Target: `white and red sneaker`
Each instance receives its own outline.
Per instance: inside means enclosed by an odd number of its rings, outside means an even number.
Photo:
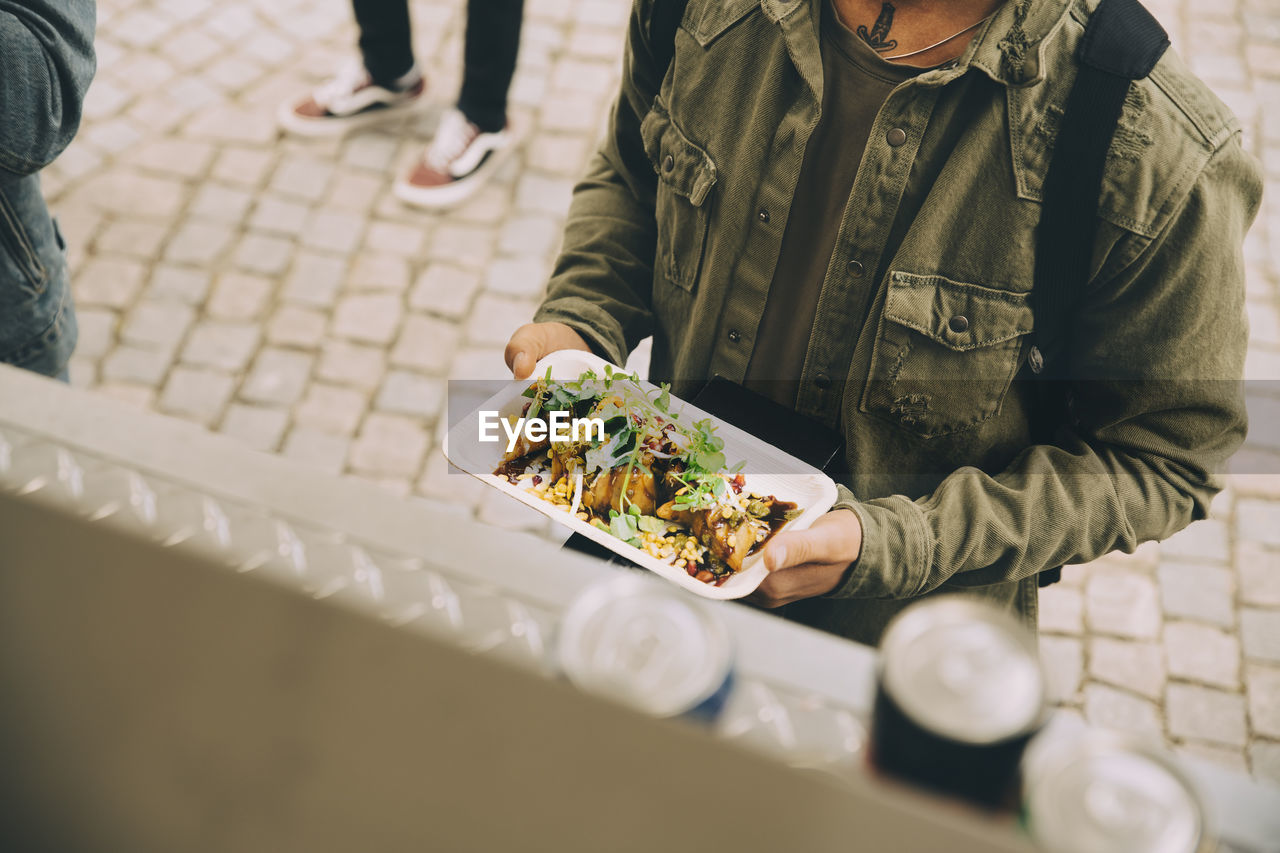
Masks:
[[[277,113],[278,124],[286,131],[305,136],[337,136],[359,127],[389,119],[420,104],[426,89],[425,77],[416,66],[388,87],[375,84],[362,63],[354,62],[342,68],[334,77],[303,98],[282,103]]]
[[[409,205],[432,209],[446,208],[460,203],[475,193],[493,174],[517,147],[519,140],[509,123],[503,130],[491,133],[483,132],[456,109],[450,109],[443,116],[434,138],[414,168],[394,184],[395,195]]]

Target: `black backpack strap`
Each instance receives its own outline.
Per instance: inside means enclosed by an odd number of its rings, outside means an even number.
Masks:
[[[1078,72],[1060,123],[1046,179],[1037,237],[1034,287],[1029,296],[1037,327],[1028,362],[1036,378],[1034,422],[1038,441],[1049,441],[1058,426],[1067,422],[1071,321],[1077,300],[1088,282],[1097,228],[1097,213],[1107,156],[1132,81],[1148,75],[1170,45],[1166,32],[1138,0],[1102,0],[1090,19],[1078,51]],[[1041,587],[1060,579],[1060,568],[1041,573]]]
[[[655,67],[659,72],[656,79],[662,80],[674,57],[676,33],[683,19],[689,0],[654,0],[650,22],[650,46],[655,62]]]

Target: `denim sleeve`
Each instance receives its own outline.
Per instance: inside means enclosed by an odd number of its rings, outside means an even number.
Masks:
[[[0,178],[21,177],[35,172],[52,162],[74,137],[80,123],[83,100],[95,70],[93,39],[96,19],[95,0],[0,0]]]

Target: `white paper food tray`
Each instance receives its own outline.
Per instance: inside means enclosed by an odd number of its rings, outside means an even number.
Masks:
[[[517,411],[530,381],[514,382],[458,421],[445,437],[443,453],[453,465],[544,514],[573,531],[583,535],[697,595],[713,599],[738,599],[754,591],[768,574],[760,552],[745,559],[743,569],[718,587],[696,580],[685,571],[653,557],[589,523],[568,515],[567,507],[554,505],[525,491],[524,485],[512,485],[506,478],[492,473],[501,463],[507,440],[484,442],[479,441],[478,412],[482,410],[504,412]],[[795,503],[803,512],[782,529],[791,530],[804,529],[829,510],[838,496],[834,481],[819,470],[680,399],[671,396],[670,410],[682,425],[711,416],[717,434],[724,442],[723,453],[730,466],[743,459],[746,491]],[[568,350],[551,354],[538,362],[532,376],[541,379],[550,366],[552,379],[573,380],[589,369],[602,376],[608,362],[590,353]]]

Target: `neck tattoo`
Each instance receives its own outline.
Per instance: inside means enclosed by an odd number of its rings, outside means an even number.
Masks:
[[[883,3],[880,13],[870,32],[869,33],[865,25],[858,26],[855,33],[877,52],[884,52],[896,48],[898,43],[896,40],[890,40],[886,38],[891,28],[895,11],[894,6],[889,3]]]

